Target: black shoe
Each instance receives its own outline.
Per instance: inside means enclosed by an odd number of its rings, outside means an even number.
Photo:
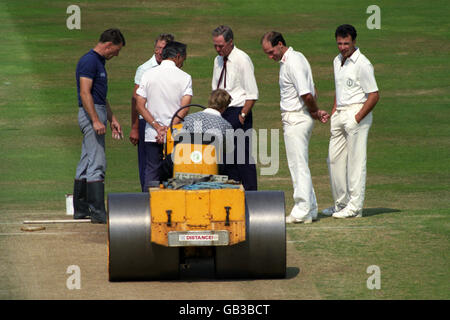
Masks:
[[[87,183],[87,198],[90,214],[91,222],[94,223],[106,224],[106,214],[104,198],[104,182],[102,181]]]
[[[87,189],[86,179],[79,180],[75,179],[74,181],[73,200],[74,216],[73,214],[74,219],[82,219],[89,218],[90,213],[89,208],[86,197]]]

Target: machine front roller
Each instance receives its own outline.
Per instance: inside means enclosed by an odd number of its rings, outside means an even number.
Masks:
[[[109,194],[108,199],[108,265],[110,281],[179,279],[180,256],[182,248],[163,246],[151,242],[151,217],[148,193],[126,193],[124,194]],[[245,198],[246,241],[233,245],[215,246],[213,253],[215,264],[215,275],[219,278],[284,278],[286,273],[286,241],[284,193],[279,191],[246,191]]]
[[[179,248],[168,248],[151,243],[151,220],[148,193],[121,193],[121,194],[108,194],[108,257],[109,281],[116,281],[177,279],[179,276]]]
[[[286,239],[285,216],[285,204],[284,193],[280,191],[245,191],[246,215],[246,241],[232,246],[216,247],[215,266],[216,272],[216,276],[220,278],[283,278],[286,274]]]

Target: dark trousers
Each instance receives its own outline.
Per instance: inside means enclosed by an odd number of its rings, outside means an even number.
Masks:
[[[145,137],[145,131],[146,123],[145,119],[139,119],[139,139],[137,147],[138,157],[138,163],[140,182],[142,191],[145,192],[145,176],[146,158]]]
[[[225,169],[229,178],[241,182],[245,190],[257,190],[257,177],[256,166],[251,155],[251,144],[250,139],[246,138],[245,141],[244,146],[238,145],[239,139],[235,137],[234,140],[234,164],[226,164]],[[242,129],[244,132],[252,128],[252,113],[251,111],[247,114],[243,125],[239,122],[239,117],[243,107],[228,107],[222,116],[225,119],[232,125],[234,130]],[[240,163],[242,159],[238,159],[238,148],[241,148],[244,147],[244,155],[245,159],[244,163]]]
[[[144,191],[147,191],[148,186],[154,186],[155,184],[159,185],[160,180],[160,176],[159,172],[162,161],[163,151],[163,144],[159,144],[155,142],[144,142],[145,148],[146,157],[145,170],[145,182]]]

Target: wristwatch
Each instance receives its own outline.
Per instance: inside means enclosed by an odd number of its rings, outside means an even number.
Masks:
[[[243,112],[239,115],[241,115],[241,117],[245,119],[246,115],[247,114]]]

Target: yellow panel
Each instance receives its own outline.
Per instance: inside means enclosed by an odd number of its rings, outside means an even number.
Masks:
[[[186,192],[184,190],[162,189],[161,190],[150,191],[150,203],[152,222],[158,223],[163,222],[167,222],[168,220],[167,210],[171,210],[171,222],[185,222],[186,206],[186,200],[185,196]]]
[[[174,141],[172,133],[172,132],[169,128],[168,132],[167,130],[166,141],[167,155],[172,153],[174,145]],[[180,124],[173,125],[173,128],[179,130],[182,128],[182,123],[178,123]]]
[[[173,164],[174,162],[174,172],[193,173],[218,175],[218,168],[216,156],[215,149],[214,145],[190,144],[182,143],[178,143],[175,148]]]
[[[238,189],[211,189],[210,192],[210,210],[213,216],[212,219],[214,221],[226,221],[226,211],[225,207],[230,207],[229,213],[230,211],[229,220],[232,221],[245,221],[245,195],[244,190]]]
[[[210,190],[190,190],[186,192],[186,218],[188,226],[195,227],[205,227],[210,225],[211,220],[211,216],[209,212],[210,208]]]

